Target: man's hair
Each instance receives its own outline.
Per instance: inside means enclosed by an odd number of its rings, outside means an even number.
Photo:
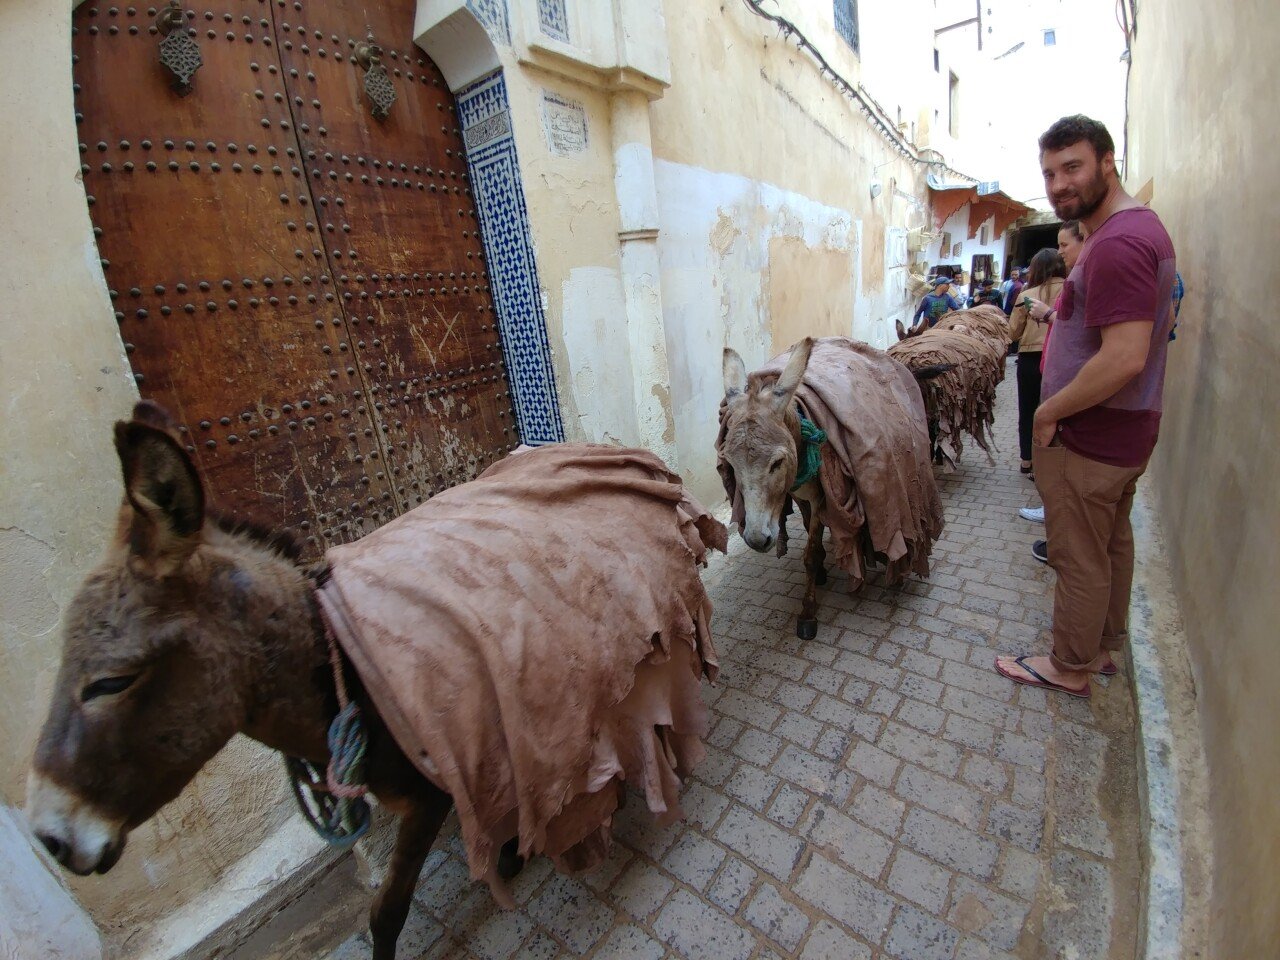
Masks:
[[[1087,141],[1093,148],[1097,158],[1101,159],[1105,153],[1115,153],[1115,145],[1112,137],[1103,124],[1083,115],[1074,115],[1058,119],[1038,140],[1041,154],[1066,148],[1082,141]]]

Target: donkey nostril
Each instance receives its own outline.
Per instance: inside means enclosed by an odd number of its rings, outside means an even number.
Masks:
[[[67,845],[56,837],[46,834],[39,834],[38,838],[46,849],[58,862],[62,863],[68,851]]]
[[[773,536],[765,536],[763,544],[763,548],[767,550],[772,546],[773,542]]]

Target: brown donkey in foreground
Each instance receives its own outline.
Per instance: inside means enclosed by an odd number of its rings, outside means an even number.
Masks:
[[[167,804],[237,732],[323,768],[330,756],[325,734],[339,707],[325,636],[313,596],[314,582],[286,547],[265,537],[206,522],[203,488],[191,462],[170,433],[165,413],[147,402],[138,405],[132,422],[116,424],[116,441],[127,492],[111,554],[83,585],[69,612],[63,656],[50,712],[37,745],[26,810],[36,833],[55,859],[77,874],[106,873],[121,856],[127,834]],[[384,806],[403,816],[387,880],[373,903],[370,918],[375,960],[392,960],[422,865],[452,801],[412,766],[381,721],[352,669],[344,679],[353,700],[362,705],[369,740],[365,766],[367,785]],[[499,862],[499,874],[510,878],[522,865],[512,841]]]

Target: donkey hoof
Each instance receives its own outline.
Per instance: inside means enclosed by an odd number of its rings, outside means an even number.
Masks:
[[[814,579],[815,585],[820,586],[826,585],[828,578],[826,568],[820,568],[815,572]]]
[[[811,640],[816,638],[817,632],[817,623],[816,619],[798,621],[796,631],[797,637],[806,640]]]
[[[518,840],[514,838],[504,844],[500,850],[497,865],[497,872],[502,880],[511,880],[521,872],[526,860],[518,854]]]

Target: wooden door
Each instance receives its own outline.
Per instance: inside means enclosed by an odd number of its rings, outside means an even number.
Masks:
[[[411,43],[413,0],[366,5],[332,0],[219,0],[217,7],[188,9],[188,33],[199,43],[203,62],[186,97],[169,88],[148,8],[81,5],[74,14],[75,91],[85,187],[116,314],[140,391],[174,411],[217,507],[268,526],[294,528],[315,555],[331,544],[356,538],[441,489],[469,478],[518,442],[456,113],[440,73]],[[355,47],[372,32],[398,98],[384,120],[373,119]]]

